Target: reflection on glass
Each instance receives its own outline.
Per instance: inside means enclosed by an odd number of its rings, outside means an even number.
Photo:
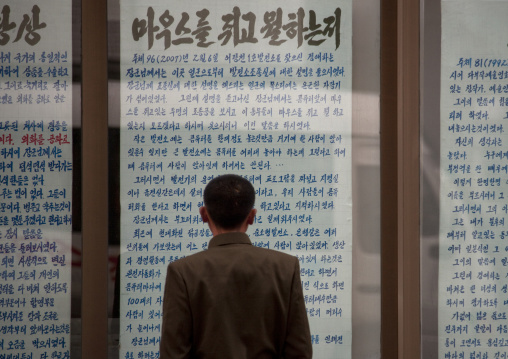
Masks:
[[[508,2],[470,2],[444,1],[442,6],[441,107],[441,167],[440,198],[438,334],[439,356],[444,358],[453,356],[478,357],[491,358],[507,356],[504,336],[508,329],[505,324],[507,303],[506,298],[507,287],[506,276],[507,255],[505,221],[508,208],[505,197],[507,186],[508,171],[506,145],[508,139],[504,128],[508,115],[507,109],[508,103],[508,60],[507,43],[508,23],[505,16],[508,11]]]
[[[320,356],[372,358],[379,356],[379,179],[378,120],[379,62],[366,60],[379,57],[378,43],[368,43],[378,29],[378,15],[358,32],[368,41],[358,45],[367,54],[360,60],[364,72],[354,72],[352,65],[352,12],[350,3],[331,3],[312,7],[308,4],[269,11],[273,6],[269,3],[235,7],[233,3],[221,8],[175,3],[168,12],[168,4],[156,2],[142,7],[132,7],[125,0],[121,18],[117,7],[110,14],[110,134],[122,137],[112,160],[119,167],[121,181],[114,184],[115,204],[121,198],[122,208],[121,225],[112,230],[112,253],[119,254],[115,299],[111,301],[113,318],[112,323],[112,344],[117,345],[116,329],[121,335],[121,358],[155,354],[158,350],[165,268],[171,261],[205,248],[210,236],[198,215],[204,184],[214,175],[232,172],[247,176],[258,190],[257,205],[260,215],[249,234],[255,244],[292,253],[300,258],[309,314],[314,330],[314,343]],[[306,39],[296,20],[314,17],[323,26]],[[352,166],[354,144],[351,132],[353,112],[361,122],[357,126],[357,162]],[[363,343],[351,351],[351,326],[362,333]],[[352,267],[352,247],[358,248],[360,262]],[[353,105],[352,80],[356,76],[359,92]],[[352,316],[352,295],[362,307]],[[353,244],[353,227],[362,241]],[[359,14],[371,13],[374,4],[367,9],[359,8]],[[361,201],[361,209],[354,209],[354,199]],[[122,249],[117,248],[119,232],[122,239]],[[235,23],[241,24],[242,31],[235,31]],[[121,67],[118,45],[121,36]],[[368,222],[354,224],[353,218]],[[119,220],[118,211],[110,219]]]
[[[73,248],[72,238],[73,220],[73,47],[72,3],[50,0],[43,3],[27,0],[3,3],[1,11],[0,54],[0,203],[0,292],[1,324],[0,352],[7,357],[35,357],[39,358],[69,357],[71,350],[71,288]]]

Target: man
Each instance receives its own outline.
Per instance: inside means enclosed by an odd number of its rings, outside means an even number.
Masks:
[[[175,359],[186,358],[217,359],[312,358],[312,350],[309,326],[302,291],[298,259],[290,255],[253,246],[246,233],[248,226],[253,224],[256,213],[254,208],[255,190],[249,181],[237,175],[224,175],[215,178],[209,182],[204,191],[204,207],[199,208],[203,222],[207,223],[213,235],[207,250],[176,261],[168,266],[164,296],[160,351],[160,359]]]

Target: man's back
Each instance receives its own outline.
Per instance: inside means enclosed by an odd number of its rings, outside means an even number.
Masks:
[[[171,264],[168,268],[165,291],[163,324],[161,343],[161,358],[210,358],[225,359],[272,358],[312,358],[312,352],[308,322],[301,287],[298,259],[289,255],[252,246],[246,233],[232,232],[218,235],[213,238],[207,251],[193,255]]]

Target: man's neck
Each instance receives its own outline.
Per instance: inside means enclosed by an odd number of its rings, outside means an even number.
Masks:
[[[211,224],[213,223],[209,223],[209,227],[214,237],[215,236],[221,234],[233,232],[246,232],[247,228],[247,225],[231,229],[225,229]]]
[[[210,219],[208,223],[209,227],[211,231],[214,236],[225,233],[234,232],[246,232],[249,225],[248,224],[247,220],[246,220],[240,225],[234,228],[223,228],[217,225]]]

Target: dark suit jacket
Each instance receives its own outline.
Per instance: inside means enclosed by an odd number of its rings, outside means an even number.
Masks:
[[[160,359],[178,359],[182,358],[219,359],[312,358],[312,350],[309,326],[302,291],[298,259],[287,254],[253,246],[245,233],[234,232],[214,236],[209,244],[209,249],[177,261],[168,266],[164,296],[160,351]]]

